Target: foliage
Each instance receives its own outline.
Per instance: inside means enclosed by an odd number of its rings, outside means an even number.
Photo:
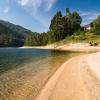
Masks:
[[[48,37],[46,33],[40,33],[42,34],[36,33],[32,33],[34,34],[26,34],[25,37],[25,44],[23,45],[30,46],[37,46],[46,45],[48,41]]]
[[[67,7],[66,11],[66,15],[64,16],[61,15],[63,14],[59,11],[56,13],[51,21],[49,35],[49,41],[54,42],[55,42],[59,41],[63,39],[67,36],[71,36],[74,32],[80,29],[81,29],[80,23],[81,25],[82,20],[78,13],[76,12],[71,13],[69,9]]]
[[[24,45],[29,46],[35,46],[46,45],[48,42],[48,34],[46,33],[41,33],[41,34],[34,32],[32,32],[20,26],[16,25],[13,24],[5,21],[0,20],[0,47],[19,47]]]
[[[92,31],[86,31],[88,30],[84,31],[76,31],[73,35],[69,36],[66,37],[63,41],[64,45],[66,43],[73,43],[82,42],[80,43],[84,42],[82,43],[86,42],[84,43],[90,43],[92,41],[94,43],[99,43],[100,41],[100,35],[96,35],[93,33],[90,32]]]
[[[11,30],[12,30],[17,33],[23,35],[33,33],[33,32],[29,30],[18,25],[12,24],[12,23],[1,20],[0,19],[0,24],[4,25],[5,27],[10,29]]]
[[[92,26],[91,32],[96,33],[94,34],[100,35],[100,16],[99,14],[98,18],[91,23],[91,28]]]
[[[13,46],[18,47],[23,45],[23,40],[22,36],[13,31],[1,24],[0,25],[0,47],[11,46]]]

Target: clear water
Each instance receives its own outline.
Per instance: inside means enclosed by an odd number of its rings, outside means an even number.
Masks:
[[[15,48],[1,48],[0,51],[0,100],[34,100],[36,96],[37,96],[39,92],[46,83],[48,80],[61,65],[67,60],[73,56],[79,55],[80,53],[65,51],[46,50],[36,49],[25,49]]]

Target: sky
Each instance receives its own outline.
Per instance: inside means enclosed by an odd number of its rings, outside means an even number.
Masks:
[[[52,18],[57,11],[62,11],[63,15],[65,14],[65,9],[68,8],[73,12],[73,11],[77,11],[83,19],[82,24],[83,25],[89,24],[91,22],[99,15],[100,15],[100,0],[0,0],[0,19],[3,20],[8,21],[17,25],[20,25],[28,29],[33,31],[34,32],[47,32],[49,29],[50,22]]]

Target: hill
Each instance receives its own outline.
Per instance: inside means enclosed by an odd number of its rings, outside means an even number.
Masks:
[[[9,46],[14,47],[22,46],[23,44],[23,37],[24,39],[23,35],[20,34],[10,29],[4,25],[0,23],[0,47],[11,47]]]
[[[10,29],[11,30],[12,30],[17,33],[21,34],[25,34],[23,35],[28,34],[33,33],[33,32],[21,26],[17,25],[11,23],[6,21],[0,20],[0,24],[4,25],[5,27]]]

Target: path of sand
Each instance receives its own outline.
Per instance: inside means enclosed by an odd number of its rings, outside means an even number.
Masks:
[[[88,55],[84,55],[86,56],[80,56],[73,58],[65,63],[65,64],[61,66],[51,79],[50,79],[46,85],[42,90],[36,100],[100,100],[100,80],[98,79],[93,71],[93,68],[91,71],[90,67],[91,68],[89,63],[91,63],[92,62],[87,62],[87,59]],[[95,62],[96,60],[97,59],[93,60],[91,60]],[[98,58],[98,55],[97,56]],[[99,64],[100,66],[100,63]]]

